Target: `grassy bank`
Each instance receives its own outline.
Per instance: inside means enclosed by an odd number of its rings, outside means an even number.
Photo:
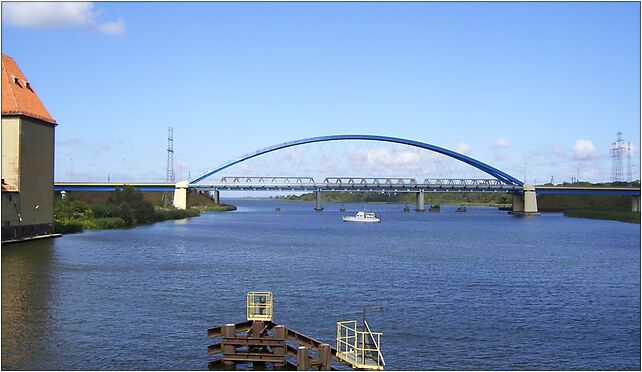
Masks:
[[[640,224],[640,220],[641,216],[640,212],[634,212],[618,210],[579,210],[575,209],[573,210],[566,210],[564,213],[565,216],[570,217],[585,218],[607,220],[613,220],[625,222],[634,223]]]
[[[169,207],[154,206],[151,202],[147,201],[142,193],[127,187],[123,190],[117,190],[105,196],[91,195],[89,201],[73,194],[64,199],[56,199],[54,207],[54,232],[64,234],[93,229],[107,229],[122,228],[174,219],[180,219],[198,216],[201,212],[196,209],[179,210]]]
[[[213,205],[201,205],[193,206],[192,208],[197,210],[201,212],[220,212],[233,211],[237,209],[236,206],[227,204],[215,204]]]

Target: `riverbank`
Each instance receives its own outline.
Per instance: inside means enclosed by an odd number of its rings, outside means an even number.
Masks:
[[[224,212],[233,211],[237,210],[237,207],[233,205],[227,204],[216,204],[212,205],[197,205],[190,208],[192,208],[197,210],[201,212]]]
[[[205,195],[198,193],[189,194],[190,208],[183,210],[157,205],[164,202],[162,195],[156,195],[152,197],[127,186],[124,190],[118,190],[100,195],[96,193],[75,193],[63,199],[59,198],[55,200],[54,211],[54,232],[61,234],[77,233],[86,230],[115,229],[125,228],[169,220],[196,217],[202,212],[221,212],[237,210],[235,206],[226,204],[217,204]]]
[[[640,212],[636,212],[613,210],[601,211],[603,210],[568,210],[563,212],[566,217],[584,218],[606,220],[614,220],[624,222],[640,224],[641,220],[641,216]]]

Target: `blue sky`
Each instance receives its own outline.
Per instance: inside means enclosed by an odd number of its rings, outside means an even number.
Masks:
[[[582,180],[609,181],[610,175],[609,149],[619,130],[634,149],[633,174],[639,179],[640,117],[640,3],[87,3],[47,3],[47,8],[24,8],[35,5],[3,2],[2,51],[16,60],[59,125],[56,130],[56,180],[95,180],[118,179],[161,180],[165,178],[167,126],[174,126],[175,167],[178,179],[195,176],[241,154],[288,140],[331,134],[378,134],[412,139],[463,152],[528,182],[569,181],[579,171]]]

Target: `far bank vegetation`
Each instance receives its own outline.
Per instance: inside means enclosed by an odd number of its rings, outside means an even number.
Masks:
[[[144,193],[137,191],[132,187],[127,186],[123,189],[118,189],[112,192],[78,192],[70,193],[66,198],[56,197],[54,208],[54,230],[59,233],[69,233],[92,229],[107,229],[122,228],[174,219],[180,219],[198,216],[202,212],[214,212],[235,210],[236,206],[215,204],[206,194],[194,192],[188,196],[189,208],[184,210],[175,209],[171,205],[171,193]]]

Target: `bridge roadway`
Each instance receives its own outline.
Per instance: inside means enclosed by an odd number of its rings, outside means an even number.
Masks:
[[[425,179],[423,183],[418,183],[412,178],[327,178],[322,182],[316,182],[310,177],[223,177],[220,182],[205,184],[192,184],[187,188],[199,190],[258,191],[342,191],[365,192],[417,192],[421,190],[428,192],[458,191],[463,192],[522,192],[522,186],[508,185],[494,179]],[[164,182],[55,182],[54,188],[55,192],[68,191],[109,192],[127,185],[144,192],[173,192],[177,184]],[[591,187],[569,186],[536,186],[537,195],[554,194],[587,195],[613,195],[640,196],[640,187]]]
[[[509,185],[495,179],[425,179],[422,183],[418,183],[414,178],[366,178],[344,177],[327,178],[322,182],[316,182],[310,177],[223,177],[220,182],[195,184],[188,185],[188,189],[205,190],[253,191],[328,191],[377,192],[387,192],[450,191],[503,192],[518,192],[522,190],[522,186]],[[176,185],[172,183],[114,182],[97,183],[81,182],[55,182],[55,192],[87,191],[106,192],[129,185],[140,191],[153,192],[171,192],[175,190]]]

